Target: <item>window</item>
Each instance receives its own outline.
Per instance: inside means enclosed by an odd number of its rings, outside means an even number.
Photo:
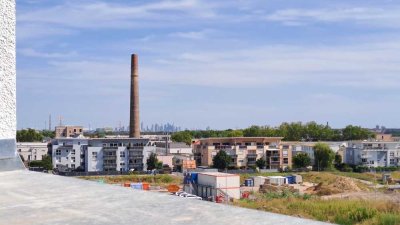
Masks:
[[[61,155],[61,150],[57,149],[56,151],[56,155]]]
[[[92,152],[92,160],[97,160],[97,152]]]
[[[78,145],[80,145],[80,142],[78,142]]]
[[[75,157],[71,157],[71,162],[75,163]]]
[[[61,157],[56,157],[56,163],[60,163],[61,161]]]
[[[288,156],[288,151],[283,151],[283,156],[286,157]]]
[[[284,164],[288,164],[288,158],[284,158],[283,161]]]
[[[121,162],[120,165],[121,166],[125,166],[125,162]]]
[[[71,168],[74,169],[75,169],[75,164],[71,164]]]
[[[75,150],[73,150],[75,149],[71,150],[71,154],[75,154]]]
[[[370,164],[374,164],[374,161],[372,160],[371,159]]]
[[[394,157],[394,152],[390,152],[390,157]]]
[[[107,144],[105,143],[103,143],[103,147],[107,147]]]
[[[125,152],[120,152],[120,156],[121,158],[125,157]]]

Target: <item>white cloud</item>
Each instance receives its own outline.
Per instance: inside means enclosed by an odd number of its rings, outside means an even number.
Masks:
[[[172,26],[171,21],[179,21],[182,17],[191,18],[211,18],[216,16],[212,7],[213,4],[204,4],[197,0],[181,0],[177,1],[161,1],[153,3],[135,4],[117,4],[106,1],[98,1],[86,3],[68,3],[48,8],[40,9],[32,11],[23,11],[17,16],[20,23],[34,23],[55,24],[73,28],[87,28],[91,29],[102,28],[123,28],[159,26],[164,26],[168,24]],[[186,21],[182,19],[181,23]]]
[[[74,51],[65,53],[54,53],[40,52],[34,49],[30,48],[25,48],[21,49],[18,49],[18,53],[22,55],[23,56],[29,57],[46,58],[69,58],[78,56],[77,52]]]
[[[143,79],[190,85],[199,85],[221,87],[249,87],[270,86],[288,84],[306,85],[313,84],[319,84],[324,86],[387,88],[397,88],[400,83],[400,42],[393,42],[384,44],[368,43],[355,45],[330,47],[324,46],[289,46],[285,45],[275,46],[266,46],[248,49],[229,50],[214,52],[205,52],[199,51],[186,53],[157,60],[159,66],[147,67],[143,68],[143,73],[147,74]]]
[[[371,25],[385,27],[400,27],[400,8],[398,7],[383,8],[375,7],[348,7],[346,8],[328,8],[306,9],[284,9],[278,10],[264,17],[269,21],[274,21],[281,22],[286,25],[298,25],[325,22],[325,23],[344,22],[349,21],[354,23]]]
[[[192,39],[196,40],[205,39],[212,31],[208,29],[204,29],[206,30],[198,31],[181,32],[177,32],[169,34],[170,37],[174,37],[188,39]]]

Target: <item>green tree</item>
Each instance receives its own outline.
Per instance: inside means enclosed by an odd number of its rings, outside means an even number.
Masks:
[[[147,169],[150,170],[157,169],[161,169],[162,167],[162,162],[158,161],[157,156],[155,153],[151,153],[146,163],[147,163]]]
[[[180,132],[177,132],[173,134],[172,133],[171,139],[176,142],[183,142],[189,145],[191,144],[193,136],[192,135],[190,131],[184,131]]]
[[[299,153],[293,157],[293,166],[296,168],[305,168],[311,165],[311,160],[310,156],[306,153]]]
[[[218,169],[223,170],[229,167],[230,164],[232,160],[230,156],[224,151],[219,151],[213,159],[213,167]]]
[[[43,139],[43,135],[39,132],[35,131],[37,130],[32,129],[28,128],[30,129],[25,129],[17,131],[17,141],[20,142],[41,142]]]
[[[374,137],[374,134],[368,130],[357,126],[355,126],[349,125],[344,128],[342,132],[343,134],[343,139],[347,141],[352,140],[362,140]]]
[[[44,131],[41,131],[41,133],[43,137],[47,137],[53,139],[55,136],[55,131],[46,130],[42,130]]]
[[[51,170],[53,169],[52,160],[50,156],[48,155],[46,155],[42,157],[42,160],[31,161],[29,164],[30,167],[41,167],[47,170]]]
[[[261,169],[265,168],[266,165],[266,161],[262,158],[261,158],[257,160],[256,163],[257,167]]]
[[[333,168],[332,167],[335,156],[335,154],[330,148],[327,144],[323,143],[318,143],[314,146],[315,168],[319,171],[323,171],[329,169]]]

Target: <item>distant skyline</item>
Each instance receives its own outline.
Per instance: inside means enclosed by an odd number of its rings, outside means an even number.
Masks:
[[[350,124],[373,128],[378,124],[388,127],[400,127],[400,109],[397,105],[400,99],[400,5],[392,0],[356,0],[352,1],[308,0],[228,1],[194,0],[158,1],[98,0],[17,0],[17,98],[18,128],[44,128],[48,115],[52,114],[54,126],[58,123],[58,116],[62,115],[64,124],[70,124],[95,127],[117,127],[120,122],[125,125],[129,124],[129,94],[130,54],[135,53],[139,54],[140,100],[141,121],[146,124],[170,122],[183,128],[212,129],[244,128],[253,125],[278,125],[283,122],[315,121],[324,125],[327,121],[334,129]]]

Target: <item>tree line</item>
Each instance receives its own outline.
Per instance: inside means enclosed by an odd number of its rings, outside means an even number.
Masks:
[[[31,128],[28,129],[18,130],[16,135],[17,141],[18,142],[42,142],[44,138],[48,137],[49,138],[54,138],[55,136],[55,132],[53,131],[46,130],[38,131],[34,129],[29,129]]]
[[[283,137],[285,141],[338,141],[361,140],[372,138],[374,137],[374,133],[364,128],[357,126],[349,125],[342,129],[334,129],[327,125],[318,124],[314,122],[303,123],[299,122],[293,122],[291,123],[282,123],[279,127],[261,126],[252,126],[248,128],[235,130],[230,129],[226,130],[188,130],[177,132],[172,135],[172,140],[178,142],[184,142],[190,145],[192,139],[216,137]]]

